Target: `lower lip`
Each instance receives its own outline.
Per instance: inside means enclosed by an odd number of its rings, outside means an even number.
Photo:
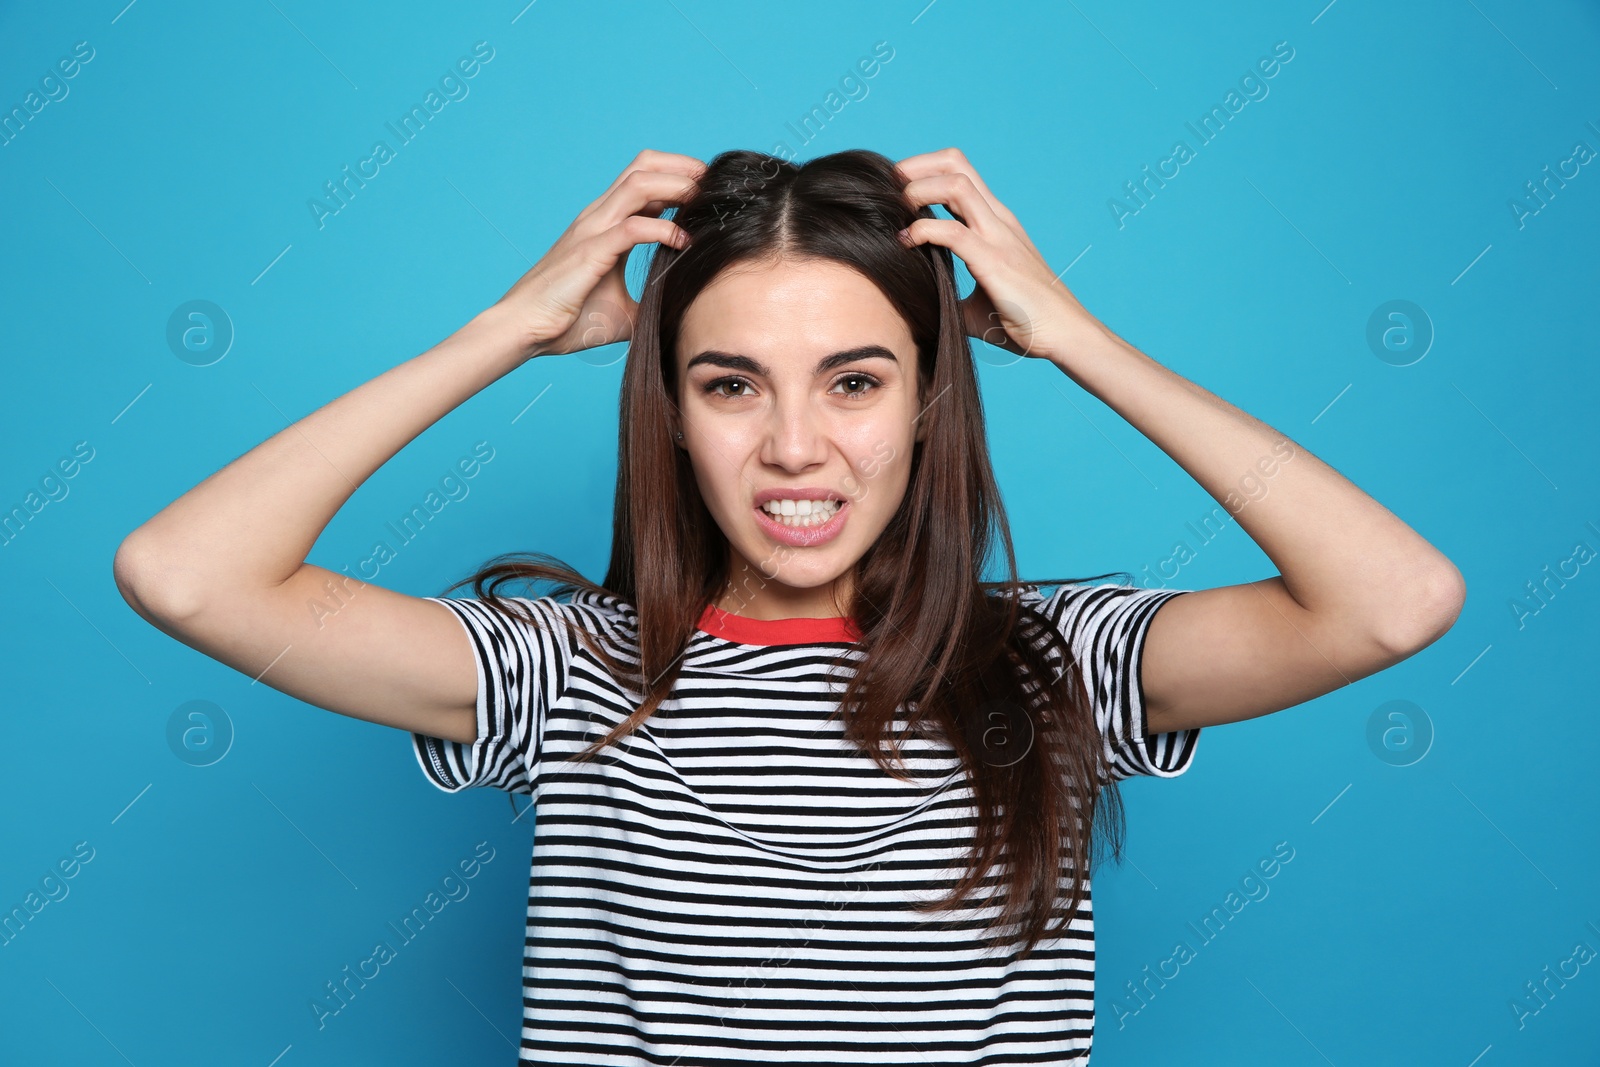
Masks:
[[[755,508],[757,520],[770,537],[782,543],[798,547],[808,547],[823,544],[833,539],[841,532],[850,506],[849,502],[844,502],[839,507],[833,517],[823,524],[805,527],[789,527],[775,520],[761,507]]]

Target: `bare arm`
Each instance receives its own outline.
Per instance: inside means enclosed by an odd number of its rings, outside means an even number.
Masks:
[[[907,244],[937,243],[961,257],[980,284],[962,303],[968,332],[1015,353],[1048,360],[1115,411],[1164,451],[1230,512],[1281,572],[1261,581],[1197,591],[1172,598],[1156,612],[1144,641],[1141,673],[1150,733],[1238,721],[1288,708],[1388,667],[1432,643],[1454,623],[1465,597],[1464,580],[1452,562],[1387,509],[1289,438],[1139,352],[1093,317],[1058,279],[1011,211],[996,199],[960,150],[949,148],[899,161],[912,205],[945,204],[955,219],[918,218],[907,227]]]
[[[448,608],[308,564],[304,559],[335,513],[374,471],[445,414],[531,357],[568,352],[629,337],[635,308],[622,277],[628,249],[647,241],[679,242],[681,229],[655,216],[689,189],[704,165],[694,159],[646,150],[580,215],[550,250],[504,297],[436,346],[367,382],[279,432],[197,485],[130,534],[115,553],[114,578],[125,599],[144,619],[203,653],[308,703],[354,717],[462,742],[475,740],[476,667],[466,636]],[[312,609],[316,602],[341,604],[332,615]]]
[[[1219,502],[1278,567],[1280,574],[1259,581],[1198,591],[1171,600],[1153,617],[1144,647],[1142,675],[1150,733],[1238,721],[1299,704],[1393,665],[1433,642],[1453,624],[1464,597],[1464,582],[1452,562],[1390,511],[1290,438],[1171,371],[1108,332],[1099,342],[1084,344],[1058,366],[1156,443]]]
[[[367,382],[279,432],[200,483],[132,533],[117,551],[113,571],[120,590],[143,617],[188,645],[274,687],[338,712],[413,729],[440,729],[472,739],[476,673],[456,655],[460,624],[442,607],[303,562],[320,533],[361,483],[423,430],[527,358],[499,306],[484,311],[440,344]],[[326,604],[347,604],[328,616]]]

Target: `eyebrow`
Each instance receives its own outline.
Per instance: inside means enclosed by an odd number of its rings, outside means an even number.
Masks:
[[[712,349],[697,354],[688,361],[685,372],[703,364],[765,376],[771,376],[771,370],[749,356]],[[880,358],[898,362],[895,354],[883,345],[868,344],[836,352],[820,359],[813,374],[821,375],[838,367],[865,359]]]

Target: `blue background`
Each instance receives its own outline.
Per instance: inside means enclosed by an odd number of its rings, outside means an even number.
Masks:
[[[10,7],[0,18],[0,111],[15,108],[80,40],[95,56],[0,149],[5,225],[1,508],[16,507],[81,440],[94,455],[0,550],[8,685],[0,909],[10,911],[82,840],[94,856],[0,952],[0,1029],[11,1063],[511,1063],[519,1024],[521,931],[532,823],[490,790],[447,797],[424,782],[405,734],[303,705],[170,639],[132,613],[111,583],[112,552],[130,531],[213,471],[322,404],[439,342],[502,293],[645,146],[708,157],[732,146],[810,157],[855,146],[903,156],[959,145],[1090,311],[1154,358],[1291,436],[1375,497],[1458,563],[1470,592],[1456,627],[1415,658],[1306,705],[1206,731],[1187,775],[1129,783],[1129,863],[1098,876],[1098,1063],[1505,1064],[1600,1061],[1600,962],[1591,962],[1519,1017],[1511,1004],[1583,945],[1600,951],[1595,637],[1600,576],[1591,562],[1520,619],[1514,604],[1582,545],[1600,551],[1594,364],[1600,163],[1589,163],[1520,224],[1510,202],[1582,142],[1600,151],[1600,13],[1583,3],[1268,4],[815,3],[774,11],[696,0],[619,4],[324,5],[275,0],[227,8],[193,2]],[[499,551],[540,548],[600,578],[607,558],[622,347],[530,363],[438,422],[361,487],[315,545],[312,563],[352,566],[481,439],[495,457],[376,581],[429,596]],[[1025,576],[1158,571],[1180,542],[1190,550],[1168,586],[1197,589],[1260,579],[1277,570],[1234,522],[1203,542],[1194,532],[1216,502],[1145,437],[1051,366],[978,345],[992,441]],[[480,40],[495,54],[414,141],[320,228],[308,204],[378,139]],[[321,1030],[309,1005],[484,840],[496,851],[470,886]],[[214,301],[236,333],[226,356],[203,367],[168,344],[168,320],[189,300]],[[168,719],[189,700],[211,701],[234,735],[223,759],[193,767],[168,742]],[[1209,145],[1187,129],[1282,40],[1295,54]],[[1368,319],[1391,299],[1420,306],[1433,342],[1415,363],[1368,345]],[[1191,928],[1282,841],[1295,857],[1203,948]],[[882,40],[894,56],[806,141],[791,128]],[[1119,226],[1109,202],[1181,138],[1196,156]],[[1141,1005],[1125,988],[1182,939],[1198,954]],[[1395,699],[1418,708],[1387,743],[1369,741],[1369,723]]]

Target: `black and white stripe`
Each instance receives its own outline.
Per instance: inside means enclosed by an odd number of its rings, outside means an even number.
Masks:
[[[581,593],[569,601],[525,600],[549,626],[542,632],[506,619],[476,601],[433,598],[452,607],[472,640],[479,668],[479,741],[469,745],[413,734],[416,757],[431,783],[448,792],[483,786],[533,794],[536,820],[526,931],[521,1062],[672,1067],[759,1062],[896,1065],[1087,1062],[1093,1032],[1093,904],[1086,900],[1065,936],[1043,941],[1025,961],[991,944],[982,928],[993,906],[962,912],[913,912],[909,903],[941,896],[960,875],[972,824],[971,795],[953,753],[924,738],[909,738],[903,751],[908,782],[893,778],[845,742],[835,712],[845,673],[861,654],[851,643],[750,646],[697,630],[672,698],[633,734],[588,763],[564,762],[632,710],[624,689],[550,615],[559,611],[625,652],[635,631],[632,608],[614,598]],[[1081,624],[1073,648],[1085,670],[1114,777],[1182,774],[1193,758],[1199,730],[1145,736],[1138,669],[1144,634],[1159,604],[1182,591],[1075,585],[1028,597],[1059,627]]]

